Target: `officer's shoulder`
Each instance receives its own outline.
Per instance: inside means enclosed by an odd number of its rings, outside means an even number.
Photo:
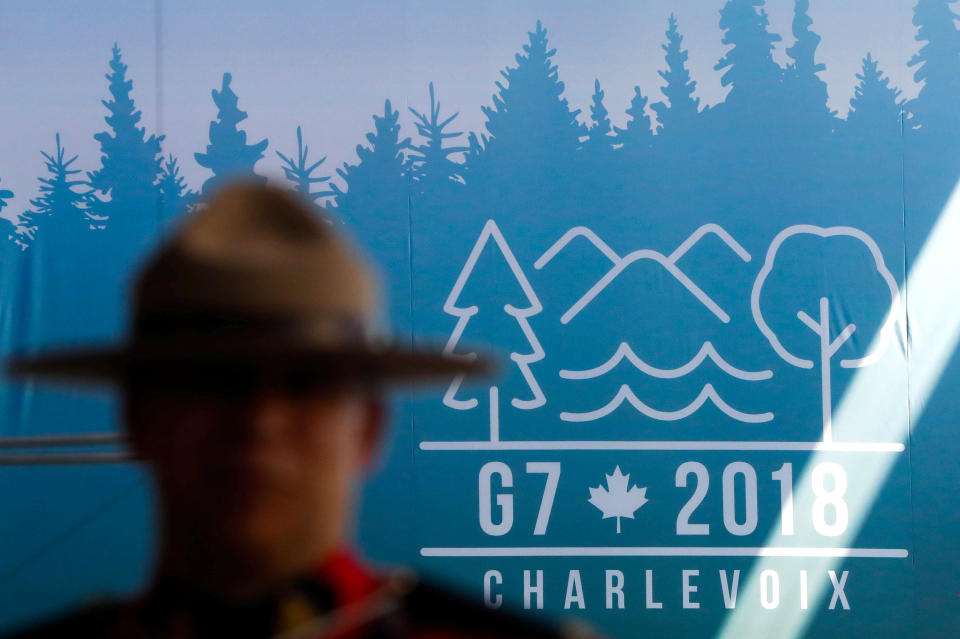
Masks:
[[[404,571],[390,577],[402,593],[403,611],[413,627],[419,630],[449,631],[471,637],[482,638],[487,637],[537,639],[595,639],[599,637],[584,623],[572,620],[560,623],[550,623],[504,608],[493,609],[431,581]]]
[[[122,636],[115,631],[121,627],[121,620],[125,618],[129,604],[120,601],[104,600],[93,603],[50,620],[13,630],[12,634],[4,635],[8,639],[53,639],[83,637],[105,637]]]

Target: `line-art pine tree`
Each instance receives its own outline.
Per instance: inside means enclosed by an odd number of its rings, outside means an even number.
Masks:
[[[459,115],[458,111],[441,121],[440,114],[440,104],[435,98],[434,86],[432,81],[429,85],[430,107],[427,115],[409,107],[410,112],[416,117],[415,126],[425,143],[411,147],[410,157],[415,168],[419,192],[426,194],[434,193],[453,182],[459,183],[463,181],[463,165],[451,159],[455,154],[467,152],[470,148],[466,146],[445,146],[445,140],[450,140],[462,136],[462,132],[445,131],[444,129]]]
[[[99,228],[107,227],[115,238],[134,249],[156,229],[155,203],[156,199],[155,183],[161,171],[161,143],[164,136],[151,135],[146,137],[145,128],[136,126],[142,117],[130,94],[134,83],[126,78],[127,65],[122,61],[121,51],[115,42],[112,51],[112,58],[109,63],[111,72],[105,76],[109,83],[110,99],[102,102],[110,113],[104,118],[110,129],[95,135],[101,150],[101,168],[88,173],[90,188],[90,217],[97,221]]]
[[[246,132],[238,128],[238,124],[247,118],[247,113],[238,108],[238,97],[230,87],[232,77],[230,73],[223,73],[221,90],[214,89],[211,93],[213,100],[218,109],[217,120],[211,121],[209,128],[209,142],[204,153],[195,153],[194,157],[199,165],[213,172],[213,176],[207,179],[202,186],[202,194],[206,198],[219,187],[224,181],[234,179],[265,183],[267,179],[254,172],[255,164],[261,159],[269,141],[264,139],[254,144],[248,145]]]
[[[696,82],[692,81],[686,66],[688,52],[682,48],[683,37],[678,30],[678,24],[673,12],[668,18],[667,43],[661,46],[665,53],[666,70],[658,70],[658,74],[666,83],[661,90],[667,101],[654,103],[651,107],[657,115],[657,129],[659,135],[665,133],[671,136],[689,134],[699,110],[699,98],[692,97],[696,87]]]
[[[75,190],[78,187],[85,185],[86,181],[74,179],[73,176],[80,174],[82,170],[69,168],[78,159],[76,155],[66,160],[66,151],[61,144],[60,133],[55,134],[56,148],[53,153],[41,152],[49,176],[40,178],[39,197],[29,201],[33,209],[22,214],[20,224],[26,236],[33,239],[51,234],[55,234],[64,240],[62,248],[84,241],[81,235],[91,229],[91,223],[84,206],[87,201],[86,194]]]
[[[857,136],[865,139],[884,134],[895,141],[899,138],[901,111],[903,102],[900,98],[901,91],[890,85],[890,79],[884,76],[876,61],[869,52],[862,62],[862,71],[856,75],[859,82],[855,89],[854,95],[850,102],[850,107],[843,130],[845,134]]]
[[[796,40],[794,44],[786,49],[786,53],[793,61],[784,72],[785,88],[792,110],[790,117],[795,126],[793,131],[799,135],[826,135],[834,126],[836,112],[827,106],[828,93],[826,84],[817,74],[826,69],[825,65],[814,60],[821,37],[810,29],[813,23],[808,14],[809,8],[809,0],[795,0],[794,17],[792,23],[792,32]]]
[[[772,58],[774,43],[780,41],[781,37],[768,31],[769,19],[764,9],[756,10],[764,4],[764,0],[728,0],[720,12],[721,18],[718,26],[724,31],[723,44],[732,46],[713,68],[723,72],[721,79],[722,86],[731,88],[724,103],[726,111],[733,110],[739,114],[754,116],[760,112],[776,112],[776,106],[772,100],[780,96],[782,69]],[[758,110],[758,105],[764,105],[762,111]]]
[[[499,92],[493,96],[493,106],[483,106],[482,110],[487,119],[485,126],[489,135],[471,138],[472,144],[482,144],[482,152],[471,153],[467,167],[473,179],[504,182],[503,187],[529,189],[529,185],[538,183],[536,176],[551,171],[550,167],[567,167],[573,164],[580,141],[587,129],[576,120],[580,110],[571,110],[563,95],[564,83],[559,80],[558,70],[551,60],[557,51],[548,47],[547,32],[538,20],[535,31],[528,32],[529,43],[523,46],[523,52],[515,56],[517,66],[502,70],[503,81],[495,82]],[[504,181],[504,175],[510,175],[509,179]]]
[[[297,140],[298,146],[296,160],[283,154],[279,151],[275,151],[283,163],[283,170],[286,178],[295,185],[295,190],[304,197],[314,201],[322,197],[333,195],[333,191],[328,189],[319,191],[313,191],[313,185],[330,181],[330,176],[313,176],[314,171],[326,160],[326,155],[310,165],[308,161],[308,146],[303,144],[301,126],[297,126]]]
[[[529,322],[529,318],[541,312],[543,307],[496,223],[488,219],[444,305],[444,312],[457,318],[457,323],[446,344],[445,352],[454,354],[468,325],[482,313],[486,315],[502,311],[506,317],[495,316],[492,321],[498,324],[507,321],[520,332],[515,341],[524,343],[526,352],[512,351],[509,357],[521,374],[530,394],[529,398],[512,397],[511,404],[518,409],[529,410],[545,405],[546,398],[529,366],[545,357],[544,351]],[[463,292],[488,246],[493,253],[492,260],[502,259],[510,269],[512,283],[520,288],[511,291],[497,290],[493,292],[498,302],[507,299],[520,302],[519,306],[509,302],[500,307],[495,302],[483,308],[461,298]],[[459,410],[470,410],[480,405],[477,398],[457,398],[464,376],[459,376],[452,381],[443,399],[444,405]],[[490,441],[500,441],[499,412],[499,386],[490,386],[489,391],[489,413]],[[491,260],[485,258],[481,263],[492,267]],[[475,357],[475,353],[466,353],[463,357]],[[492,320],[488,315],[486,321]]]
[[[628,119],[625,128],[615,127],[616,139],[620,149],[625,151],[629,154],[637,152],[642,153],[648,151],[654,140],[650,117],[646,112],[648,98],[643,95],[639,86],[634,86],[635,92],[630,105],[626,112]]]
[[[160,211],[162,219],[166,222],[172,221],[187,211],[197,200],[199,194],[189,189],[180,171],[178,161],[171,153],[163,164],[159,181],[157,185],[160,203]]]
[[[913,23],[918,29],[916,40],[925,43],[909,61],[907,66],[916,67],[914,78],[918,84],[922,84],[919,94],[907,105],[912,114],[909,124],[914,128],[924,127],[938,134],[949,133],[953,135],[960,133],[960,113],[957,108],[960,98],[960,34],[955,23],[960,17],[950,6],[954,0],[917,0],[914,10]]]
[[[601,89],[599,80],[595,78],[594,92],[592,96],[592,104],[590,108],[591,115],[586,140],[583,145],[583,150],[599,158],[613,149],[614,141],[611,124],[607,110],[603,103],[605,93]]]

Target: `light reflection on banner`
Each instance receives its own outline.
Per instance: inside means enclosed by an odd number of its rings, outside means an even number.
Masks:
[[[960,185],[959,181],[910,271],[903,293],[910,332],[905,339],[905,318],[901,316],[896,336],[898,343],[877,364],[857,370],[834,414],[834,430],[842,442],[844,430],[866,422],[875,424],[875,441],[906,441],[910,435],[910,423],[917,423],[957,345],[960,334],[960,281],[955,274],[960,271],[960,254],[957,250],[956,238],[960,238]],[[828,580],[811,580],[809,587],[809,610],[784,606],[775,611],[738,607],[728,615],[717,637],[721,639],[738,639],[745,636],[794,638],[803,636],[828,588]],[[844,533],[831,541],[834,546],[852,546],[897,457],[896,453],[858,456],[851,471],[846,500],[851,512],[850,525]],[[745,584],[743,597],[753,600],[760,599],[760,574],[773,566],[776,559],[763,558],[754,565]],[[799,534],[785,540],[776,527],[768,536],[766,547],[821,545],[823,541]],[[809,558],[803,567],[812,575],[838,569],[843,560],[836,558]],[[813,468],[831,454],[820,451],[811,456],[798,485],[810,485]],[[799,600],[800,582],[784,581],[780,584],[782,600]],[[904,395],[897,389],[909,389],[908,411],[903,410]],[[905,378],[909,362],[909,384]]]

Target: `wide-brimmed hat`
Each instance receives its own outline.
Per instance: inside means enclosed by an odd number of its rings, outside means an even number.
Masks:
[[[350,241],[316,208],[288,192],[268,186],[237,184],[223,190],[184,223],[139,272],[132,293],[132,325],[128,341],[115,345],[60,350],[12,359],[8,364],[9,374],[66,380],[118,383],[141,371],[164,377],[240,367],[283,369],[317,373],[330,380],[381,382],[443,378],[489,372],[489,361],[481,357],[461,357],[435,350],[406,349],[390,339],[384,323],[376,278]]]

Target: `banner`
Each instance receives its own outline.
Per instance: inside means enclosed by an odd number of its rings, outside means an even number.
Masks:
[[[960,14],[947,0],[858,3],[661,0],[643,3],[402,4],[348,3],[332,6],[173,2],[5,8],[9,36],[2,44],[11,86],[0,102],[11,141],[0,157],[0,225],[5,225],[0,272],[0,341],[4,354],[117,337],[124,332],[126,289],[134,265],[204,196],[236,177],[282,183],[323,205],[380,266],[396,338],[465,356],[498,353],[502,375],[481,385],[460,379],[395,397],[391,444],[364,495],[357,539],[371,560],[408,564],[492,608],[515,608],[551,620],[581,617],[612,637],[947,637],[960,621],[960,587],[950,567],[960,565],[956,354],[960,312],[956,239],[960,234]],[[125,462],[112,396],[5,382],[0,389],[4,451],[0,468],[0,625],[10,627],[84,601],[91,593],[128,594],[146,579],[153,541],[150,487],[141,469]],[[14,437],[57,436],[60,445],[26,450]]]

